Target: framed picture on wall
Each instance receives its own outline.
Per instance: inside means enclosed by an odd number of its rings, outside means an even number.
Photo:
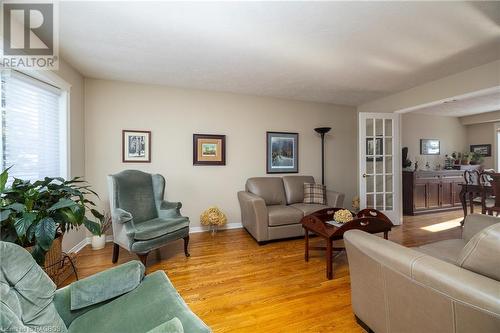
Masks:
[[[122,162],[127,163],[151,163],[151,131],[133,130],[122,130]]]
[[[480,144],[476,145],[470,145],[470,152],[477,153],[481,156],[486,157],[491,157],[491,144]]]
[[[366,151],[367,161],[369,161],[373,159],[373,155],[376,155],[375,160],[378,161],[382,161],[383,159],[383,147],[383,138],[366,138]]]
[[[199,134],[193,134],[193,165],[226,165],[225,148],[225,135]]]
[[[298,173],[298,133],[280,132],[266,132],[266,170],[268,174],[277,173]]]
[[[440,140],[436,139],[420,139],[420,154],[423,155],[440,155]]]

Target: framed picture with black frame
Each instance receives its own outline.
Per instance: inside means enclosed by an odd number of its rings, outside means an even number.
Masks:
[[[226,164],[226,135],[202,134],[193,134],[193,165],[207,165],[220,166]]]
[[[420,155],[440,155],[440,140],[436,139],[420,139]]]
[[[470,145],[470,152],[474,153],[478,153],[480,156],[485,157],[491,157],[491,151],[492,145],[490,144],[478,144],[476,145]]]
[[[266,132],[266,170],[268,174],[283,173],[298,173],[298,133],[286,132]]]
[[[122,163],[151,163],[151,131],[137,130],[122,130]]]

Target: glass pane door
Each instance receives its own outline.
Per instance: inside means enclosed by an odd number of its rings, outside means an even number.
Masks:
[[[398,115],[390,114],[366,114],[360,113],[360,171],[361,175],[360,180],[360,194],[361,208],[371,208],[379,210],[390,217],[394,224],[398,224],[399,220],[398,213],[398,208],[395,203],[398,198],[397,183],[396,178],[398,154],[399,149],[395,149],[395,144],[398,137],[395,133],[398,133]]]

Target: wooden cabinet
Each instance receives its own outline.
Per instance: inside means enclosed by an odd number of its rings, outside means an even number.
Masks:
[[[440,171],[403,171],[403,213],[409,215],[446,210],[459,209],[461,208],[460,198],[459,195],[461,188],[459,184],[464,182],[463,171],[457,170],[444,170]]]

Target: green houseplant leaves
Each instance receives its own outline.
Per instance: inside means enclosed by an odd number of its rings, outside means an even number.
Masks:
[[[33,182],[15,178],[11,186],[7,186],[9,168],[0,173],[0,236],[2,241],[13,242],[25,247],[33,246],[32,255],[39,264],[44,264],[45,254],[50,248],[55,238],[60,234],[83,225],[93,234],[100,235],[101,231],[100,223],[90,220],[86,215],[87,211],[95,220],[102,221],[103,215],[94,208],[95,204],[86,197],[91,196],[97,196],[87,183],[79,178],[68,180],[58,177],[49,177]]]

